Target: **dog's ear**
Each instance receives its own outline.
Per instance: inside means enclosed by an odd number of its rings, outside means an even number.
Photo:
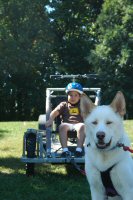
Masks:
[[[80,101],[80,106],[81,114],[84,120],[87,116],[92,110],[95,106],[91,100],[87,95],[83,93],[81,96]]]
[[[121,116],[125,116],[124,115],[126,112],[126,104],[124,96],[122,92],[120,91],[118,91],[115,97],[110,105],[114,110],[116,112],[118,112]]]

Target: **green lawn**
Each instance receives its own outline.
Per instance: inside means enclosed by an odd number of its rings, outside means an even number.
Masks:
[[[72,166],[68,165],[61,165],[41,164],[36,165],[36,177],[26,177],[25,172],[25,168],[24,163],[21,162],[20,159],[22,152],[22,145],[23,133],[29,128],[37,128],[37,122],[1,122],[0,125],[0,180],[1,184],[0,197],[1,200],[55,200],[53,199],[60,200],[74,200],[72,199],[79,200],[86,200],[90,199],[89,187],[85,176],[84,176],[77,171]]]
[[[0,186],[0,199],[3,200],[55,200],[53,199],[60,200],[91,200],[90,195],[89,186],[87,182],[86,177],[81,174],[75,169],[70,165],[61,165],[41,164],[36,166],[36,177],[26,177],[25,172],[25,168],[24,163],[21,162],[20,159],[22,152],[22,147],[23,133],[29,128],[37,128],[37,122],[1,122],[0,125]],[[124,122],[126,131],[133,142],[133,125],[132,127],[133,121],[129,120]]]

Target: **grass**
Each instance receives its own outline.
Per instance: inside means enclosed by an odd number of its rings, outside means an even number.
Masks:
[[[25,172],[25,168],[24,164],[20,160],[22,153],[22,145],[23,135],[27,128],[37,128],[37,122],[1,122],[0,125],[0,178],[1,186],[0,199],[3,200],[38,200],[36,199],[43,200],[53,200],[55,199],[60,200],[64,199],[71,200],[75,199],[78,200],[88,200],[90,197],[89,187],[85,176],[84,176],[74,169],[73,166],[67,165],[41,164],[36,165],[36,177],[26,177]]]
[[[25,172],[25,168],[24,163],[21,162],[20,159],[22,152],[22,145],[23,135],[27,128],[37,128],[37,122],[1,122],[0,125],[0,180],[1,184],[0,199],[3,200],[47,200],[55,200],[53,199],[62,200],[74,200],[72,199],[79,200],[91,200],[90,195],[89,186],[85,176],[84,176],[77,171],[70,165],[65,165],[43,164],[38,164],[36,167],[36,177],[26,177]],[[132,120],[124,121],[125,128],[132,142],[133,142],[133,131]]]

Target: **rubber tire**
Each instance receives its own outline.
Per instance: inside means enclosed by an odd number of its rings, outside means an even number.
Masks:
[[[26,163],[26,174],[29,178],[29,176],[34,176],[35,174],[35,164],[33,163]]]
[[[36,135],[32,133],[29,133],[27,136],[26,140],[26,144],[27,158],[34,158],[36,157],[35,153],[36,147]],[[34,176],[35,172],[35,163],[26,163],[26,174],[29,178],[29,176]]]
[[[27,157],[29,158],[33,158],[37,156],[35,156],[36,144],[36,135],[31,133],[27,135],[26,141],[26,145]]]

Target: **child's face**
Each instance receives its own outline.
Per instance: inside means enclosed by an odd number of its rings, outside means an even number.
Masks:
[[[80,94],[78,92],[74,91],[70,91],[68,94],[68,101],[72,104],[76,104],[80,99]]]

